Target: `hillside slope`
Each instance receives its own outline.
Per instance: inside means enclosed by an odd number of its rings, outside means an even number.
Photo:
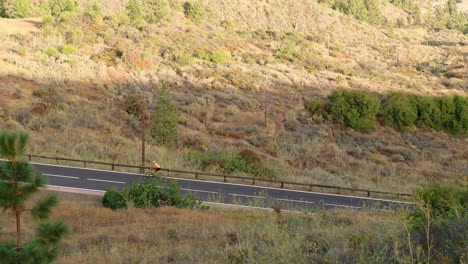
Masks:
[[[342,128],[327,121],[311,117],[304,106],[311,100],[323,99],[339,86],[370,91],[382,97],[393,91],[403,91],[425,95],[467,94],[467,37],[458,31],[443,29],[437,31],[420,27],[392,27],[367,25],[336,11],[308,0],[232,1],[201,0],[205,11],[203,22],[195,23],[184,12],[183,1],[171,1],[169,12],[170,21],[135,26],[130,23],[122,23],[121,17],[112,13],[102,20],[79,15],[68,17],[61,22],[40,24],[31,20],[0,20],[0,26],[15,24],[22,29],[24,22],[40,32],[0,32],[0,125],[5,128],[25,129],[32,132],[35,143],[32,152],[45,154],[138,163],[140,123],[130,109],[131,95],[144,96],[152,112],[161,82],[168,82],[172,89],[172,95],[182,113],[179,123],[179,146],[177,150],[157,146],[149,139],[148,160],[158,160],[164,167],[199,169],[185,160],[185,152],[192,150],[235,153],[247,149],[253,150],[262,162],[282,168],[291,180],[400,191],[411,191],[418,186],[432,180],[460,183],[466,181],[468,165],[468,149],[459,147],[468,144],[467,137],[420,129],[405,134],[383,126],[369,135]],[[50,54],[51,47],[61,51],[67,43],[78,48],[77,54]],[[408,14],[397,6],[388,3],[384,10],[384,18],[392,9],[405,18]],[[122,3],[109,1],[106,11],[116,9]],[[420,70],[444,67],[444,72]],[[219,170],[216,166],[202,169]]]

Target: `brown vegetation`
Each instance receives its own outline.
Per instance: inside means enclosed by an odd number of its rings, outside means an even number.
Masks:
[[[310,1],[261,1],[252,6],[251,1],[228,2],[201,1],[207,12],[206,21],[198,25],[191,23],[178,6],[182,1],[171,1],[171,21],[137,26],[116,24],[112,8],[121,5],[120,1],[107,2],[105,8],[110,19],[99,20],[77,17],[59,24],[29,25],[40,29],[40,33],[0,34],[0,127],[30,130],[34,141],[31,151],[35,153],[138,164],[140,125],[136,116],[129,112],[128,105],[132,95],[144,95],[152,110],[162,80],[172,86],[172,96],[182,112],[179,122],[179,145],[176,151],[155,145],[148,139],[148,160],[156,160],[166,168],[189,168],[183,156],[187,151],[195,149],[211,152],[235,152],[249,148],[265,162],[274,162],[284,167],[290,180],[406,192],[411,192],[417,186],[435,180],[458,184],[466,180],[467,156],[464,146],[468,144],[466,136],[453,136],[432,131],[420,130],[405,134],[383,127],[368,135],[342,129],[308,113],[304,107],[311,99],[322,99],[337,87],[368,90],[382,95],[395,90],[411,92],[423,95],[467,94],[466,38],[461,32],[413,27],[391,28],[365,25],[349,17]],[[77,54],[58,54],[50,57],[43,53],[50,47],[59,50],[68,43],[78,48]],[[229,19],[232,29],[223,26]],[[442,68],[448,72],[425,70]],[[387,4],[393,10],[399,7]]]

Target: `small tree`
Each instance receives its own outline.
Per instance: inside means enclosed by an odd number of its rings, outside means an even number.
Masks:
[[[31,15],[32,5],[30,0],[0,0],[0,16],[4,17],[13,18],[22,18],[27,17]]]
[[[145,0],[146,8],[146,15],[147,21],[152,23],[157,22],[163,20],[169,20],[169,5],[167,0]]]
[[[26,133],[2,132],[0,135],[0,157],[8,160],[0,166],[0,206],[4,210],[10,210],[15,214],[16,222],[16,246],[9,242],[4,242],[0,243],[0,258],[3,263],[50,263],[58,257],[58,250],[57,246],[60,241],[62,236],[67,232],[67,228],[63,223],[59,222],[54,223],[48,222],[40,224],[36,231],[36,238],[26,243],[22,243],[21,223],[21,214],[27,212],[31,212],[35,220],[42,220],[47,219],[50,214],[50,209],[58,203],[57,197],[50,195],[41,200],[33,207],[28,209],[26,205],[27,200],[41,187],[45,185],[45,179],[35,172],[30,163],[20,160],[26,149],[28,141],[28,136]]]
[[[175,146],[177,139],[178,126],[179,112],[177,107],[170,96],[170,91],[169,87],[167,83],[163,83],[159,93],[155,107],[155,111],[154,115],[152,119],[152,134],[155,139],[157,144],[161,144],[167,146]]]
[[[126,11],[128,16],[132,22],[132,23],[137,24],[142,24],[146,21],[144,19],[143,6],[142,2],[138,0],[129,0],[126,6]]]

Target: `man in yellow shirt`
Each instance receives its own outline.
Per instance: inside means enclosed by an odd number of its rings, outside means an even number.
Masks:
[[[157,164],[154,160],[153,163],[152,169],[154,172],[155,173],[160,170],[161,170],[161,168],[159,164]]]

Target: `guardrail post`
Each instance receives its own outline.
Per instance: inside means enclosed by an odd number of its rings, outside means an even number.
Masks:
[[[84,163],[84,166],[86,169],[87,165],[86,161],[82,162]]]
[[[195,178],[198,179],[199,179],[199,174],[197,173],[195,173]]]
[[[226,177],[224,174],[224,182],[227,182]]]
[[[281,182],[281,188],[284,188],[284,182]]]
[[[58,158],[54,158],[56,159],[56,163],[59,164],[59,159]]]
[[[310,191],[312,191],[312,187],[314,186],[310,185]]]
[[[114,164],[111,165],[112,167],[113,172],[115,169],[115,165]]]
[[[252,185],[255,185],[255,178],[253,178]]]
[[[32,160],[32,156],[30,155],[28,155],[29,162],[33,161]]]
[[[367,197],[370,197],[370,191],[368,189],[367,193]]]

